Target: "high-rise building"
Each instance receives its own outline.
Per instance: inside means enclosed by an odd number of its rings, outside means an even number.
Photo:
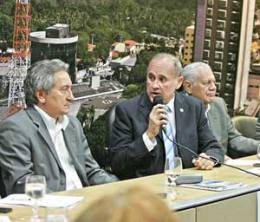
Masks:
[[[218,94],[225,99],[231,114],[233,109],[241,106],[246,98],[247,85],[250,59],[250,46],[252,34],[253,15],[255,0],[197,0],[196,21],[194,47],[194,61],[202,61],[209,64],[213,70],[215,75]]]
[[[75,82],[76,78],[76,47],[78,39],[78,35],[71,35],[69,32],[69,26],[66,24],[57,24],[47,28],[43,31],[34,32],[30,33],[31,47],[31,64],[40,60],[47,59],[53,59],[57,58],[69,64],[69,72],[72,82]]]
[[[182,61],[184,65],[186,65],[192,62],[193,50],[194,33],[194,25],[192,25],[187,27],[186,26],[185,33],[185,37],[184,52],[183,59]]]

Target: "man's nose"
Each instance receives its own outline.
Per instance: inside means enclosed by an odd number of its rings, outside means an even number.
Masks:
[[[70,100],[74,100],[74,98],[75,98],[71,89],[70,90],[69,88],[68,93],[67,99]]]
[[[155,80],[153,83],[153,87],[155,88],[159,88],[160,84],[159,80]]]
[[[216,86],[215,82],[212,81],[209,85],[209,89],[214,90],[216,90]]]

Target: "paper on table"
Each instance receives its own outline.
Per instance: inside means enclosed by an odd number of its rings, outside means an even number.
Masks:
[[[184,184],[180,186],[191,188],[207,190],[216,191],[223,191],[228,190],[241,188],[247,186],[246,184],[234,182],[226,181],[208,180],[198,183],[194,184]]]
[[[39,199],[38,204],[41,207],[68,207],[74,205],[83,199],[83,197],[71,196],[59,196],[49,195],[45,195],[43,198]],[[6,197],[7,198],[0,199],[0,204],[17,205],[25,205],[32,206],[33,202],[34,201],[25,194],[13,194]]]
[[[260,168],[250,168],[252,169],[248,169],[247,171],[257,174],[260,176]]]
[[[2,216],[1,214],[0,218],[0,222],[11,222],[10,218],[7,216]]]
[[[225,162],[225,163],[229,165],[238,166],[252,166],[257,163],[260,163],[260,161],[258,160],[250,160],[236,159],[232,159]]]

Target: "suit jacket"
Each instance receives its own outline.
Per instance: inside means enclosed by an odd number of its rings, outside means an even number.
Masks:
[[[260,140],[260,111],[258,114],[258,117],[256,125],[256,138],[254,139],[259,140]]]
[[[131,99],[120,103],[116,107],[116,116],[114,124],[113,124],[109,150],[111,159],[111,166],[114,173],[120,178],[124,179],[144,176],[164,172],[165,152],[163,138],[161,133],[156,136],[157,144],[151,152],[148,151],[143,141],[142,137],[143,133],[147,130],[150,112],[152,108],[152,105],[146,93],[144,93]],[[176,139],[178,143],[188,147],[198,154],[204,152],[216,158],[221,161],[223,161],[223,154],[220,147],[208,126],[202,103],[196,99],[182,94],[176,93],[174,102],[176,125]],[[179,146],[177,150],[178,155],[182,157],[184,168],[193,167],[192,160],[194,156],[191,152]]]
[[[28,108],[17,113],[3,121],[0,125],[0,167],[2,172],[2,176],[7,194],[19,192],[24,192],[24,185],[26,176],[33,173],[43,175],[46,177],[47,187],[48,192],[65,190],[66,186],[66,182],[65,173],[62,167],[47,128],[39,113],[33,108]],[[92,156],[85,136],[78,120],[74,117],[69,116],[69,123],[65,131],[63,132],[66,145],[74,166],[83,186],[85,186],[110,182],[117,180],[115,176],[107,174],[105,171],[101,170],[99,166]]]
[[[226,104],[222,98],[216,97],[210,105],[210,109],[208,113],[208,118],[210,127],[220,144],[225,154],[229,155],[233,158],[248,155],[255,154],[257,150],[257,147],[260,143],[260,142],[253,139],[247,138],[241,135],[235,128],[227,112]]]

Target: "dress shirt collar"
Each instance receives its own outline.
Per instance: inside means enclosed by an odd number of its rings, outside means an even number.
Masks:
[[[69,117],[68,119],[67,115],[63,115],[61,118],[57,119],[53,118],[50,116],[43,110],[38,106],[36,105],[34,105],[34,107],[38,112],[41,116],[48,129],[53,129],[59,127],[61,129],[65,130],[69,123]]]
[[[173,97],[166,105],[166,107],[167,105],[170,110],[172,112],[174,108],[174,104],[175,96],[173,96]]]
[[[210,110],[211,107],[209,103],[206,108],[205,113],[206,117],[208,118],[208,114]]]

